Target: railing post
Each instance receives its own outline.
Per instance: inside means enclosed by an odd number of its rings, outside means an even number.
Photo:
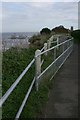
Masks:
[[[59,43],[59,37],[57,37],[57,46]],[[57,47],[57,51],[59,48],[60,47]]]
[[[54,37],[52,35],[49,39],[48,41],[47,39],[47,44],[48,50],[51,46],[51,42],[52,42]]]
[[[48,50],[47,49],[47,43],[44,43],[44,51]],[[45,56],[47,56],[47,52],[46,51]]]
[[[47,46],[49,50],[50,47],[50,40],[47,40]]]
[[[53,42],[53,37],[54,39],[53,35],[52,35],[49,40],[52,42]]]
[[[39,74],[40,76],[41,70],[41,56],[42,55],[36,56],[42,52],[40,50],[36,50],[35,53],[35,66],[36,72],[35,73],[36,81],[35,86],[36,84],[36,90],[38,91],[39,82],[38,79]]]

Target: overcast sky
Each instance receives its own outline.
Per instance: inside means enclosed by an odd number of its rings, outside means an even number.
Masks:
[[[76,2],[2,2],[2,28],[3,32],[39,32],[42,28],[47,27],[51,29],[57,26],[62,25],[65,27],[70,28],[70,26],[74,26],[75,29],[79,28],[78,27],[78,3]]]

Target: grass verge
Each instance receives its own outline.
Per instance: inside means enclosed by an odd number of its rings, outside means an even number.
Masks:
[[[36,48],[26,49],[20,49],[20,50],[17,48],[11,48],[11,49],[3,53],[3,57],[2,66],[3,67],[2,72],[2,81],[3,89],[2,93],[4,94],[21,73],[30,62],[33,59]],[[22,79],[18,85],[6,101],[3,106],[2,113],[3,120],[5,118],[7,118],[14,119],[19,108],[23,100],[28,89],[35,74],[35,67],[33,64],[32,66]],[[33,89],[30,95],[28,102],[25,106],[21,115],[21,118],[31,118],[38,117],[38,116],[41,112],[44,104],[45,104],[48,99],[48,92],[50,87],[50,83],[45,77],[46,82],[42,82],[39,88],[39,90],[40,91],[36,92],[35,87]],[[52,58],[51,57],[45,57],[45,61],[46,61],[43,67],[43,69],[47,67],[47,66],[52,60]],[[50,56],[50,54],[48,55]]]

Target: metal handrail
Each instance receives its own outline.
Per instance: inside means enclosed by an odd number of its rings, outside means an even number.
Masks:
[[[7,91],[0,100],[0,108],[2,105],[6,100],[12,92],[17,85],[20,81],[22,78],[26,73],[32,65],[34,63],[35,59],[33,59],[30,63],[20,75],[16,80]]]
[[[6,100],[15,88],[20,81],[29,69],[35,61],[34,57],[33,59],[25,69],[16,80],[7,91],[1,98],[0,101],[0,108]],[[44,46],[41,50],[42,52],[44,50]]]
[[[31,91],[35,82],[35,76],[28,90],[28,92],[27,92],[25,97],[17,113],[15,118],[19,119],[17,118],[19,118],[22,111],[25,105],[26,101],[27,101]]]
[[[15,119],[19,119],[20,116],[25,105],[31,92],[31,91],[36,79],[35,80],[35,76],[31,84],[25,97],[16,115]],[[57,58],[43,71],[38,77],[38,79],[52,66],[62,55],[66,53],[66,50],[67,52],[70,48],[71,46],[72,48],[72,45],[69,47]],[[59,69],[63,64],[69,55],[68,56],[64,59],[64,60],[60,66],[59,65]],[[70,54],[72,52],[68,53]],[[70,40],[69,39],[69,41],[70,41]],[[65,42],[64,41],[64,43],[65,43]],[[43,48],[42,47],[42,49],[43,49]],[[55,74],[56,74],[56,73],[55,72]]]
[[[41,53],[44,49],[44,46],[41,50]]]
[[[68,39],[70,40],[67,40],[57,45],[46,50],[35,56],[36,57],[37,57],[49,51],[54,49],[55,48],[56,48],[61,45],[65,44],[67,42],[71,41],[73,39]]]
[[[69,48],[73,46],[72,45],[69,47],[58,57],[45,69],[38,77],[38,79],[51,67],[63,54],[67,51],[69,50],[67,49],[71,49]]]
[[[52,80],[52,79],[56,74],[61,67],[64,63],[71,53],[73,51],[71,51],[64,60],[57,70],[51,78],[50,80]],[[70,47],[74,46],[72,44],[69,48],[70,50]]]

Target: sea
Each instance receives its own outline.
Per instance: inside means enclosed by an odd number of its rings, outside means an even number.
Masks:
[[[37,35],[39,33],[37,32],[5,32],[7,33],[3,33],[1,34],[0,32],[0,40],[2,37],[2,41],[6,39],[6,40],[12,36],[14,34],[18,36],[20,35],[27,36],[29,38],[33,36],[33,35]]]
[[[26,38],[28,39],[34,35],[36,35],[40,32],[3,32],[5,33],[0,33],[0,51],[2,51],[2,43],[4,47],[4,41],[8,42],[6,41],[11,40],[9,38],[13,35],[15,34],[17,36],[21,36],[19,35],[24,36],[28,37]]]

